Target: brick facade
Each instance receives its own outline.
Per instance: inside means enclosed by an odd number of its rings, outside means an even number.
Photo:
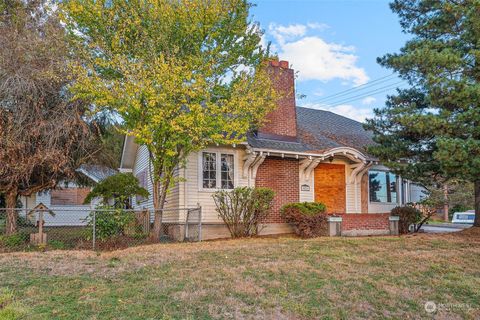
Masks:
[[[295,139],[297,135],[297,129],[296,108],[294,82],[294,70],[289,68],[289,65],[287,61],[270,61],[268,69],[272,80],[273,85],[282,96],[277,102],[277,108],[266,116],[266,124],[260,128],[259,127],[258,134],[269,137],[286,137],[291,139]]]
[[[269,215],[265,221],[267,223],[286,223],[280,216],[280,208],[287,203],[299,202],[299,164],[298,160],[294,159],[270,158],[266,158],[258,169],[256,179],[256,187],[268,187],[275,191],[275,197],[273,202],[273,206]]]
[[[342,218],[342,231],[359,230],[389,230],[389,213],[385,213],[383,214],[344,214],[340,215]]]

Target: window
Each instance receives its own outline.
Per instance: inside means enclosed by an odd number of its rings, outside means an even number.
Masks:
[[[212,188],[216,188],[216,154],[214,153],[203,153],[203,188],[212,189]]]
[[[391,203],[397,203],[397,182],[396,175],[392,173],[384,171],[369,171],[369,190],[370,202]]]
[[[229,154],[210,152],[202,152],[202,187],[205,189],[214,189],[218,188],[223,189],[234,189],[234,154]]]
[[[233,155],[229,154],[222,154],[221,157],[221,189],[233,189],[234,187],[234,183],[233,181],[234,177],[234,159]]]

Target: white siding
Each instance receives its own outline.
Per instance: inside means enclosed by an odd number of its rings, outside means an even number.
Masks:
[[[147,172],[146,186],[145,189],[150,193],[149,197],[144,199],[138,203],[134,197],[133,201],[133,205],[135,209],[153,209],[153,190],[150,172],[149,171],[150,168],[149,163],[149,158],[148,151],[146,146],[141,146],[137,148],[137,154],[135,158],[135,163],[133,168],[132,173],[136,178],[143,172]]]
[[[184,220],[186,211],[181,208],[193,208],[199,205],[202,207],[203,220],[207,222],[221,222],[218,218],[212,196],[215,191],[209,191],[201,190],[201,175],[199,169],[199,155],[202,153],[193,153],[189,155],[185,168],[176,169],[175,177],[184,180],[174,184],[167,196],[165,207],[166,211],[165,214],[168,215],[170,221],[175,216],[182,221]],[[206,150],[211,151],[229,152],[234,154],[235,178],[235,186],[247,186],[248,180],[241,177],[243,164],[244,151],[239,149],[224,147],[225,148],[213,147]],[[149,164],[148,149],[144,146],[140,146],[137,151],[137,155],[132,173],[136,176],[143,171],[149,172],[150,168]],[[150,174],[147,180],[147,189],[151,196],[140,203],[134,203],[135,208],[142,208],[153,209],[153,187]]]
[[[201,172],[199,167],[201,152],[196,153],[192,153],[188,158],[187,164],[184,173],[186,179],[185,183],[181,183],[182,194],[181,198],[185,207],[191,208],[200,205],[202,208],[203,221],[209,223],[222,222],[222,220],[218,218],[218,214],[215,209],[215,204],[212,196],[215,191],[213,190],[203,190],[202,187]],[[244,149],[229,147],[212,147],[205,150],[205,151],[234,153],[234,173],[235,187],[248,186],[248,178],[242,176],[245,153]]]
[[[133,205],[135,209],[147,209],[152,210],[154,209],[153,200],[153,192],[152,169],[149,162],[149,154],[146,146],[141,146],[137,148],[137,153],[134,166],[132,172],[134,176],[138,177],[142,172],[146,172],[146,185],[145,187],[150,194],[150,196],[137,203],[135,197],[133,200]],[[179,197],[179,183],[177,182],[168,192],[164,208],[166,209],[164,216],[166,220],[172,221],[178,219]],[[176,170],[175,174],[175,178],[179,178],[179,170]]]
[[[353,170],[349,164],[348,162],[342,162],[345,164],[346,194],[346,213],[358,213],[361,211],[360,208],[360,195],[358,194],[358,190],[357,188],[358,184],[357,182],[356,184],[354,179],[353,183],[348,183],[349,179],[350,176]]]
[[[50,208],[51,204],[51,194],[49,190],[45,190],[36,194],[36,201],[35,205],[32,206],[32,208],[41,203]]]
[[[304,177],[302,173],[300,167],[299,169],[299,201],[302,202],[313,202],[315,201],[314,190],[314,173],[313,171],[310,177]],[[306,185],[310,187],[310,191],[302,191],[302,185]]]
[[[422,186],[414,183],[410,183],[409,185],[410,193],[409,198],[409,202],[418,202],[426,198],[426,192],[427,190]]]
[[[33,199],[36,201],[32,202],[29,200],[28,208],[32,209],[41,203],[48,207],[56,215],[54,216],[47,214],[44,215],[45,226],[83,226],[87,224],[86,218],[88,217],[91,208],[95,207],[99,200],[98,198],[94,199],[90,205],[51,205],[51,190],[44,190],[44,191],[38,192]],[[79,186],[73,182],[61,183],[59,187],[66,188],[76,188]]]
[[[355,180],[350,184],[347,183],[346,190],[346,209],[347,213],[362,213],[361,210],[361,177],[357,177],[356,182]],[[350,168],[347,168],[347,172],[350,170],[349,175],[351,172]]]

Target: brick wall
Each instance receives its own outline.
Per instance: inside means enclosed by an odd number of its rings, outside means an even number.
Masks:
[[[296,109],[294,82],[294,70],[290,69],[287,61],[270,61],[268,69],[272,80],[272,83],[276,90],[281,94],[282,98],[277,101],[277,108],[266,116],[266,124],[258,130],[259,134],[264,134],[274,136],[284,136],[293,138],[297,137]]]
[[[276,193],[271,211],[265,222],[268,223],[286,223],[280,216],[280,208],[285,204],[299,201],[299,162],[295,159],[289,159],[273,158],[267,157],[258,169],[256,179],[256,187],[267,187],[273,189]]]
[[[385,213],[383,214],[344,214],[340,215],[342,218],[342,231],[357,230],[389,230],[389,213]]]

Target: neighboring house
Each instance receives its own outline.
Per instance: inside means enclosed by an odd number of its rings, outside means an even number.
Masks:
[[[366,234],[389,234],[389,213],[395,206],[419,200],[418,186],[393,174],[375,158],[366,153],[365,147],[373,143],[371,134],[365,131],[361,123],[327,111],[296,107],[294,85],[294,72],[285,61],[271,62],[269,66],[274,84],[277,88],[288,94],[279,101],[277,109],[267,116],[268,123],[256,132],[249,135],[245,143],[232,146],[213,146],[189,155],[186,166],[176,173],[186,181],[176,184],[168,196],[166,208],[170,210],[202,206],[202,225],[203,239],[229,236],[227,230],[216,211],[212,195],[217,189],[231,189],[242,186],[272,188],[276,193],[272,209],[265,222],[266,226],[261,233],[268,234],[291,232],[291,227],[281,218],[280,209],[284,204],[294,202],[313,201],[325,203],[329,214],[334,214],[342,218],[341,233],[345,235]],[[131,172],[139,179],[141,185],[152,193],[147,147],[135,145],[133,137],[126,137],[123,152],[120,171]],[[138,208],[153,209],[153,202],[151,197],[134,204]],[[183,222],[181,211],[177,218]]]
[[[76,183],[71,181],[63,181],[53,190],[45,190],[30,197],[21,199],[23,208],[31,209],[42,203],[55,213],[55,217],[45,216],[45,225],[50,226],[81,225],[85,224],[84,220],[97,203],[95,200],[88,204],[84,204],[84,200],[92,188],[80,186]],[[108,177],[117,173],[116,170],[104,166],[94,165],[83,165],[76,171],[82,174],[94,183],[97,183]]]

